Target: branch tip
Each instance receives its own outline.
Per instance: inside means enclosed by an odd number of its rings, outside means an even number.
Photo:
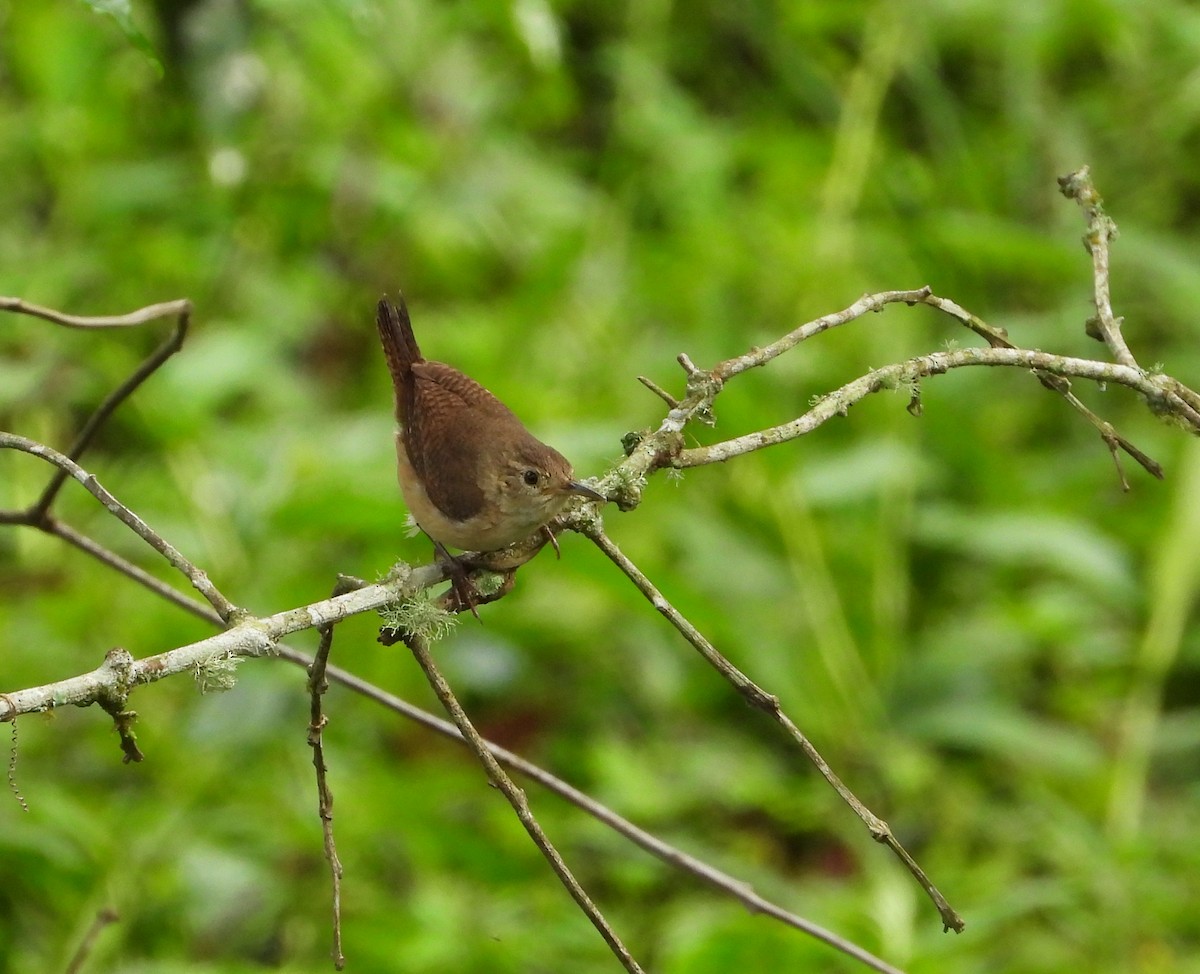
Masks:
[[[640,383],[661,399],[672,409],[678,408],[680,402],[647,376],[640,375],[636,377]]]

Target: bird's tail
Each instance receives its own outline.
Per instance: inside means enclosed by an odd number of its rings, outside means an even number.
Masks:
[[[388,367],[392,377],[395,390],[397,419],[403,424],[411,381],[411,368],[413,364],[424,361],[413,332],[409,315],[403,296],[399,295],[397,304],[393,305],[385,295],[377,304],[377,326]]]

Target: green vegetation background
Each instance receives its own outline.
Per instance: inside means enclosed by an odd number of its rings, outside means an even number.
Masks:
[[[79,3],[0,3],[0,291],[76,313],[116,313],[186,295],[197,307],[189,344],[119,415],[85,465],[252,611],[268,613],[323,597],[338,570],[372,577],[429,551],[404,535],[391,453],[390,395],[371,327],[375,299],[403,287],[426,351],[482,379],[590,476],[618,457],[621,434],[656,423],[662,407],[634,377],[680,389],[677,352],[711,364],[875,290],[931,285],[1034,348],[1102,357],[1084,333],[1091,285],[1079,211],[1056,193],[1055,176],[1089,162],[1122,232],[1114,248],[1113,298],[1140,361],[1200,383],[1200,10],[1182,0],[816,2],[162,2],[132,11],[164,70],[108,18]],[[1200,450],[1118,389],[1083,396],[1167,468],[1163,484],[1132,468],[1126,495],[1096,434],[1026,374],[978,370],[927,382],[920,421],[886,392],[802,441],[674,481],[656,478],[637,513],[608,515],[611,533],[738,665],[775,693],[858,794],[889,821],[968,921],[964,935],[944,934],[923,895],[768,723],[741,703],[579,537],[521,571],[516,593],[438,646],[439,657],[482,729],[662,835],[912,972],[1200,972],[1200,636],[1195,611],[1200,543]],[[110,722],[93,709],[20,720],[15,780],[31,809],[0,795],[0,972],[61,970],[99,907],[120,910],[89,961],[92,971],[328,971],[329,911],[299,669],[254,661],[231,692],[205,696],[179,678],[136,694],[145,763],[124,767]],[[467,757],[361,699],[334,688],[328,737],[351,971],[610,971],[616,966]],[[861,969],[657,864],[557,800],[531,789],[534,808],[636,955],[658,973]],[[207,635],[204,626],[60,544],[12,528],[0,533],[0,690],[36,685],[91,669],[114,644],[146,656]],[[6,315],[0,329],[0,425],[63,447],[85,413],[164,331],[84,334]],[[724,391],[714,438],[779,423],[866,369],[973,337],[926,309],[894,308],[808,345]],[[408,655],[375,644],[373,618],[340,629],[334,661],[410,699],[435,707]],[[61,513],[166,578],[166,573],[76,489]],[[26,457],[0,456],[0,505],[28,503],[46,471]]]

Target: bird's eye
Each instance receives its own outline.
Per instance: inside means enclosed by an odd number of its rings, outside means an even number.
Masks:
[[[539,481],[539,475],[537,471],[533,469],[526,469],[523,474],[523,479],[525,484],[531,487],[537,485]]]

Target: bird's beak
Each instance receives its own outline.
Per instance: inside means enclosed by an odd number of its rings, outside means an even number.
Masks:
[[[564,488],[567,491],[576,493],[593,500],[603,503],[607,503],[607,498],[602,494],[593,488],[579,481],[569,481]]]

